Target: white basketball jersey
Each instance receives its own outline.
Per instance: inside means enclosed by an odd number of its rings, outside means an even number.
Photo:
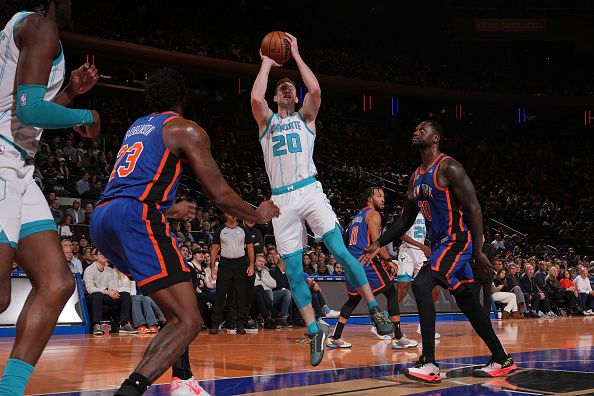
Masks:
[[[424,244],[426,237],[426,231],[425,220],[420,210],[415,220],[414,224],[406,233],[410,238],[422,244]],[[416,249],[420,250],[419,248],[403,241],[401,244],[412,249]]]
[[[280,188],[317,175],[317,170],[313,161],[313,154],[315,138],[315,133],[308,128],[300,112],[295,112],[285,118],[281,118],[279,114],[275,113],[270,118],[265,130],[261,133],[260,140],[263,152],[267,174],[272,188]]]
[[[17,88],[15,84],[16,72],[20,52],[14,42],[14,28],[26,17],[32,14],[32,12],[18,12],[11,19],[0,33],[0,135],[26,151],[29,156],[34,156],[37,151],[39,141],[41,137],[42,129],[21,124],[16,115],[16,99]],[[47,90],[44,99],[51,102],[58,94],[64,80],[65,72],[65,62],[62,49],[58,58],[53,61],[48,81]]]

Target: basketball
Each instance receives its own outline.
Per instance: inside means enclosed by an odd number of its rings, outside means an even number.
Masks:
[[[285,33],[280,31],[274,31],[267,34],[264,38],[261,45],[261,50],[262,54],[270,58],[279,64],[283,64],[287,62],[291,57],[291,47],[289,41],[285,37]]]

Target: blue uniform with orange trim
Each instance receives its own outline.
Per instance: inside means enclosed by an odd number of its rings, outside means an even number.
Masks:
[[[370,234],[368,225],[366,221],[366,214],[375,209],[367,207],[361,210],[351,221],[347,234],[349,238],[348,250],[357,260],[363,255],[364,249],[370,245]],[[370,285],[372,292],[376,295],[381,293],[392,283],[392,278],[382,264],[378,260],[373,260],[369,265],[364,267],[365,273]],[[347,292],[351,295],[358,295],[357,289],[346,279]]]
[[[427,237],[431,242],[432,254],[428,261],[432,268],[434,277],[438,279],[443,286],[453,291],[463,285],[474,281],[470,261],[472,257],[472,239],[464,218],[463,208],[449,188],[442,188],[437,181],[437,174],[440,164],[449,157],[442,153],[434,161],[431,166],[424,170],[420,166],[413,175],[413,195],[423,213],[427,230]]]
[[[181,117],[172,112],[150,114],[140,118],[133,123],[127,131],[121,148],[118,154],[109,182],[94,211],[91,222],[91,238],[99,250],[121,271],[126,274],[131,274],[144,295],[190,278],[190,272],[179,250],[177,241],[163,213],[173,205],[177,188],[182,171],[181,159],[172,153],[165,145],[162,134],[162,128],[167,122]]]

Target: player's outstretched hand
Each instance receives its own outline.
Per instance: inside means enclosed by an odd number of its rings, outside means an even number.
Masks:
[[[171,207],[166,213],[167,217],[173,218],[181,220],[190,221],[194,219],[196,214],[197,206],[194,202],[186,201],[187,200],[182,200]]]
[[[280,212],[279,208],[270,200],[266,200],[261,203],[256,210],[257,215],[258,219],[257,218],[257,223],[264,224],[268,222],[273,218],[279,217]]]
[[[99,79],[99,73],[97,69],[94,65],[90,65],[89,63],[86,63],[71,73],[69,83],[67,88],[69,96],[72,98],[87,92],[95,86]]]
[[[272,59],[267,56],[263,55],[261,49],[259,52],[263,64],[266,63],[268,63],[274,67],[280,67],[283,65],[281,65]]]
[[[300,56],[298,46],[298,42],[296,37],[291,34],[287,32],[285,32],[285,38],[289,41],[291,54],[294,59],[298,58]]]
[[[77,126],[73,128],[76,132],[80,134],[84,138],[93,138],[99,135],[100,131],[101,123],[99,113],[95,110],[91,110],[93,118],[93,123],[89,125],[85,126]]]
[[[371,245],[364,249],[364,253],[359,259],[360,262],[365,265],[368,265],[374,257],[378,254],[379,250],[381,247],[378,241],[374,241]]]
[[[473,255],[474,255],[474,259],[475,263],[476,266],[483,269],[483,271],[488,272],[493,272],[494,270],[493,266],[492,265],[488,259],[485,254],[479,251],[475,251]]]

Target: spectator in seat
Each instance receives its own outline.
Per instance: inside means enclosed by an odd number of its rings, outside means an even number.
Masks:
[[[264,316],[264,319],[271,317],[274,322],[281,327],[290,327],[287,321],[288,313],[291,301],[291,294],[289,290],[279,290],[276,292],[277,296],[277,301],[281,306],[281,310],[280,312],[274,307],[275,303],[274,296],[275,292],[273,289],[277,288],[276,280],[271,276],[270,271],[266,266],[265,258],[261,255],[256,256],[255,269],[255,282],[254,284],[255,294],[260,293],[260,287],[267,296],[266,301],[270,301],[272,307],[268,307],[267,311]],[[284,267],[284,263],[280,264]],[[261,304],[261,301],[256,302]]]
[[[84,251],[83,256],[81,261],[83,268],[83,274],[87,267],[88,267],[94,263],[97,257],[93,255],[94,249],[90,247],[88,247],[83,250]]]
[[[527,317],[528,309],[525,301],[525,297],[521,287],[519,284],[519,280],[513,275],[510,273],[513,271],[514,265],[509,266],[509,271],[503,268],[497,273],[493,282],[495,286],[503,285],[500,291],[505,292],[510,292],[515,294],[519,313]]]
[[[530,310],[530,315],[534,317],[552,317],[549,313],[551,311],[548,299],[544,291],[539,288],[534,277],[534,266],[531,264],[526,264],[525,268],[525,272],[520,281],[522,290],[526,296],[526,302],[529,306]]]
[[[245,228],[248,234],[248,240],[253,244],[254,248],[254,252],[256,255],[263,254],[264,240],[260,231],[255,227],[255,223],[246,221],[244,221]]]
[[[506,304],[502,311],[502,319],[524,319],[520,314],[519,315],[516,295],[509,291],[506,278],[507,272],[505,269],[501,269],[496,275],[492,285],[492,294],[491,296],[495,302]]]
[[[497,233],[495,236],[495,239],[490,243],[497,252],[505,250],[505,244],[502,238],[501,234]]]
[[[325,261],[319,261],[317,271],[312,275],[317,276],[333,276],[334,274],[328,267]],[[322,252],[321,255],[323,254]]]
[[[302,259],[303,267],[303,271],[308,275],[313,275],[316,271],[313,266],[311,258],[309,254],[304,254]]]
[[[192,229],[192,226],[190,222],[186,222],[184,225],[184,229],[183,233],[184,239],[187,243],[188,240],[191,244],[192,243],[196,242],[196,238],[194,236],[191,227]]]
[[[84,172],[81,179],[76,182],[75,187],[76,191],[80,197],[87,193],[90,189],[89,178],[90,180],[90,173],[88,172]]]
[[[579,272],[579,274],[574,280],[575,286],[578,293],[579,303],[583,310],[585,315],[592,315],[594,308],[594,292],[591,286],[590,280],[588,276],[588,267],[582,267]]]
[[[132,320],[133,326],[139,334],[158,333],[158,321],[165,322],[164,315],[158,307],[150,297],[138,294],[135,282],[131,280],[124,274],[117,269],[114,269],[117,279],[117,289],[120,294],[125,293],[130,293],[132,312]]]
[[[200,239],[204,240],[205,244],[210,245],[213,243],[214,235],[215,233],[212,231],[210,222],[206,221],[205,220],[202,224],[202,238]]]
[[[336,263],[334,267],[335,271],[334,272],[334,276],[340,276],[344,277],[345,276],[343,267],[338,263]]]
[[[131,311],[131,300],[129,292],[118,293],[118,283],[117,276],[114,270],[108,266],[106,257],[94,248],[91,254],[96,256],[96,261],[85,270],[83,276],[85,287],[87,294],[86,299],[91,308],[91,318],[93,335],[103,335],[104,333],[99,323],[103,320],[103,306],[107,305],[119,307],[119,319],[120,321],[119,332],[133,334],[138,332],[129,323]]]
[[[60,209],[60,204],[58,199],[53,199],[51,202],[51,208],[50,206],[51,213],[56,223],[59,224],[64,216],[64,212]]]
[[[560,283],[558,279],[559,273],[559,268],[556,266],[552,266],[549,271],[545,281],[545,290],[554,306],[559,310],[562,307],[567,308],[569,314],[575,316],[580,316],[584,314],[578,306],[577,297],[577,292],[567,290],[559,285]]]
[[[204,323],[207,328],[211,328],[212,307],[214,306],[216,294],[215,284],[211,282],[210,269],[204,257],[205,250],[199,248],[194,250],[192,260],[187,262],[191,272],[191,278],[196,294],[197,301],[200,312],[204,319]]]
[[[280,305],[280,312],[283,317],[288,318],[289,316],[289,311],[291,306],[292,296],[284,262],[280,258],[273,267],[269,267],[269,272],[276,282],[276,286],[273,290],[273,304],[276,306]]]
[[[70,214],[65,214],[61,221],[60,222],[58,228],[58,233],[60,237],[71,237],[73,234],[71,229],[70,226],[72,223],[72,218]]]
[[[91,203],[87,203],[89,204],[85,205],[85,209],[84,224],[89,225],[90,225],[92,214],[94,209],[92,204]]]
[[[72,248],[67,246],[63,246],[62,249],[70,269],[72,273],[79,273],[82,277],[83,271],[83,267],[81,261],[74,257],[72,252]]]

